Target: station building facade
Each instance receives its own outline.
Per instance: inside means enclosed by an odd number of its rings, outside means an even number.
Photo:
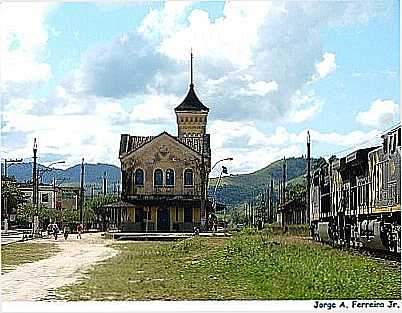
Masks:
[[[210,135],[206,133],[206,128],[209,109],[200,101],[195,92],[192,76],[192,56],[191,59],[191,81],[188,92],[183,102],[175,108],[178,129],[177,136],[164,132],[155,136],[138,136],[127,134],[121,134],[119,157],[121,163],[122,185],[122,200],[125,204],[119,211],[119,218],[122,231],[154,231],[169,232],[192,231],[196,228],[204,228],[211,205],[207,198],[208,181],[211,165]]]

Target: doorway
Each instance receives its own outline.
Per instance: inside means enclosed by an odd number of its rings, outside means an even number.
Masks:
[[[170,217],[169,210],[168,208],[158,209],[157,226],[158,231],[170,231]]]

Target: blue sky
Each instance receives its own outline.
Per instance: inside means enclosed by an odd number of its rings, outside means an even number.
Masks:
[[[65,160],[67,166],[78,163],[83,156],[88,163],[104,162],[119,165],[118,154],[120,134],[155,135],[165,130],[173,134],[177,132],[173,108],[181,102],[188,90],[190,46],[194,50],[195,83],[197,95],[210,110],[208,130],[211,134],[213,161],[230,156],[235,159],[229,164],[231,173],[243,173],[256,170],[279,158],[305,155],[306,130],[312,132],[313,156],[328,156],[342,150],[341,155],[363,146],[378,144],[381,132],[398,123],[400,103],[399,76],[399,1],[305,2],[250,2],[149,2],[127,3],[3,3],[2,35],[2,156],[30,158],[34,136],[38,138],[40,163]]]

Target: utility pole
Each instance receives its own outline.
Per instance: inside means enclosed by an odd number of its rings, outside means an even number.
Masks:
[[[36,170],[37,162],[37,147],[36,138],[34,138],[33,155],[34,153],[33,160],[32,181],[33,185],[33,205],[36,209],[37,199],[37,194],[36,190],[37,186],[37,168]]]
[[[19,163],[23,161],[23,159],[21,158],[17,159],[5,159],[4,162],[4,175],[6,179],[7,177],[7,171],[8,163]]]
[[[284,156],[283,163],[283,189],[282,187],[283,198],[282,203],[285,203],[286,199],[286,160]]]
[[[275,181],[271,180],[270,193],[270,202],[271,212],[272,222],[274,221],[274,216],[273,201],[273,197],[274,185],[273,187],[274,182]]]
[[[84,222],[83,221],[83,211],[84,193],[84,158],[82,158],[81,171],[80,188],[80,205],[79,209],[80,209],[79,215],[80,223]]]
[[[271,212],[270,214],[271,209],[270,198],[270,193],[269,184],[267,185],[266,194],[266,222],[269,223],[270,223],[270,216]]]
[[[57,178],[53,177],[53,209],[56,209],[56,179]]]
[[[282,184],[281,179],[278,179],[278,201],[279,207],[282,203]]]
[[[33,164],[32,177],[32,181],[33,191],[32,200],[34,211],[34,213],[32,217],[32,237],[34,236],[35,230],[35,223],[34,223],[37,212],[37,167],[37,145],[36,138],[34,138],[33,153]]]
[[[107,174],[105,170],[103,180],[103,195],[106,196],[107,192],[107,181],[106,176]]]
[[[307,190],[306,217],[306,221],[309,225],[310,223],[310,197],[311,179],[311,159],[310,161],[311,155],[310,156],[311,150],[311,140],[309,131],[307,131]]]

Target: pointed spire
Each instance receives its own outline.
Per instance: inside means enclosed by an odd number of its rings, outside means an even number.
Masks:
[[[190,87],[192,88],[194,86],[193,81],[193,59],[192,46],[191,49],[191,61],[190,59],[191,67],[191,76]]]
[[[177,112],[184,111],[204,111],[208,112],[209,110],[207,107],[202,104],[195,93],[193,79],[193,56],[192,49],[191,47],[190,62],[190,83],[189,87],[190,87],[187,95],[181,104],[175,108],[176,113]]]

